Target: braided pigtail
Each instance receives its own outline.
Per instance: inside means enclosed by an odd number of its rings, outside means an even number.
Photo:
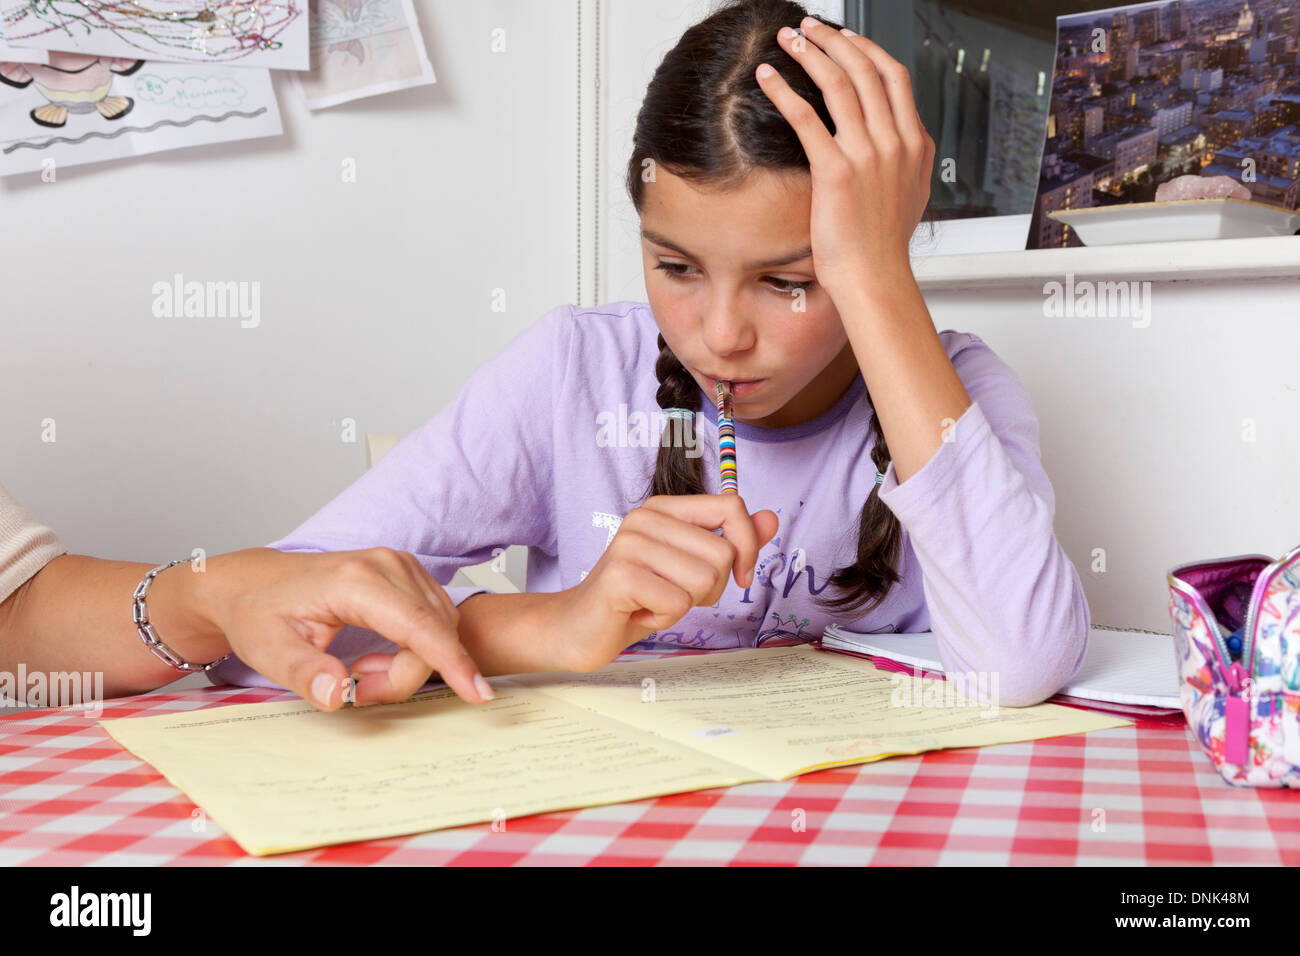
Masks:
[[[680,495],[705,493],[700,455],[689,456],[687,444],[695,446],[694,435],[689,443],[682,440],[686,428],[694,429],[694,422],[666,418],[649,495]],[[700,390],[695,380],[667,345],[661,334],[658,338],[660,350],[655,367],[659,386],[655,395],[661,409],[684,408],[697,411],[700,404]]]
[[[901,525],[896,515],[879,497],[879,483],[872,488],[860,513],[855,562],[834,572],[827,581],[839,595],[833,598],[818,598],[824,605],[838,612],[862,610],[863,614],[883,601],[893,584],[900,580],[896,568],[901,547]],[[891,457],[877,416],[873,411],[871,423],[873,443],[871,456],[877,472],[885,473]]]

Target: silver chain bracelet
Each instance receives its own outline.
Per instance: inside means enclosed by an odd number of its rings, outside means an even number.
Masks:
[[[153,654],[176,670],[187,672],[206,672],[229,658],[229,654],[206,664],[197,664],[186,661],[169,648],[158,636],[148,618],[145,599],[154,578],[162,571],[182,563],[188,563],[192,559],[186,558],[159,565],[146,574],[133,593],[132,618],[143,641]]]

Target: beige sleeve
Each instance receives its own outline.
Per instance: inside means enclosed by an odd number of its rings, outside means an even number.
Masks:
[[[4,600],[50,561],[67,550],[50,527],[40,524],[24,511],[12,497],[0,485],[0,603]]]

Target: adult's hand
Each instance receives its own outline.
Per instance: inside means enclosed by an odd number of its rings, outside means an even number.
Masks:
[[[224,634],[232,650],[250,667],[326,711],[338,709],[349,698],[358,705],[405,700],[436,672],[465,701],[476,704],[492,699],[492,691],[458,637],[459,612],[441,587],[409,553],[381,547],[355,551],[299,554],[260,548],[209,557],[199,591],[202,614]],[[402,648],[394,655],[366,655],[357,670],[364,673],[354,686],[345,664],[325,651],[337,632],[346,624],[374,630]]]

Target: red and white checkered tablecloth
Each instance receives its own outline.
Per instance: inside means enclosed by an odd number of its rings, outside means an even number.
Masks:
[[[509,820],[495,833],[490,823],[265,857],[249,856],[156,771],[117,745],[94,720],[75,710],[49,710],[0,717],[0,865],[595,865],[866,865],[1127,865],[1300,864],[1300,792],[1233,787],[1222,781],[1185,728],[1134,726],[1022,743],[939,751],[807,774],[783,782],[749,784]],[[106,701],[100,720],[292,698],[285,692],[254,688],[215,687],[148,694]]]

